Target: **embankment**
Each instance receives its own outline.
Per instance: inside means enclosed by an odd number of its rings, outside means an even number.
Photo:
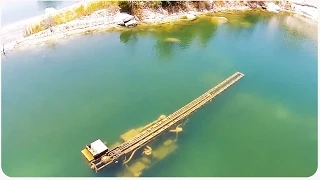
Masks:
[[[7,53],[13,50],[23,50],[36,47],[43,44],[54,43],[59,40],[73,36],[97,32],[103,32],[113,30],[125,30],[126,27],[119,26],[119,15],[121,9],[117,3],[107,3],[94,0],[87,0],[59,10],[47,9],[44,15],[22,21],[6,26],[1,29],[1,39],[4,46],[4,52]],[[233,11],[238,10],[242,11],[256,9],[278,13],[282,11],[293,12],[297,14],[302,15],[317,22],[318,18],[318,9],[314,2],[306,2],[301,0],[289,1],[266,2],[262,1],[211,1],[198,2],[182,1],[165,5],[160,3],[142,2],[134,2],[125,8],[130,8],[129,13],[133,14],[139,24],[156,24],[170,22],[184,18],[191,20],[195,19],[197,15],[222,11]],[[122,4],[121,8],[124,9]]]

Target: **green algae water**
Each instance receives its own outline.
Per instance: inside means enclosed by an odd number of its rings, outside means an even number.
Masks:
[[[16,177],[62,177],[93,177],[115,176],[113,172],[107,168],[97,174],[89,168],[80,152],[86,144],[100,138],[110,144],[115,143],[123,133],[133,128],[146,125],[163,114],[168,115],[186,104],[237,71],[244,73],[245,77],[191,116],[178,139],[178,148],[170,155],[143,173],[144,177],[171,177],[272,176],[312,176],[317,168],[317,33],[317,27],[309,26],[289,15],[252,12],[219,14],[230,19],[227,23],[218,24],[212,21],[210,16],[205,16],[194,21],[171,24],[155,28],[137,27],[129,31],[104,33],[78,37],[63,41],[51,46],[38,48],[27,52],[7,53],[8,58],[2,56],[2,87],[1,156],[2,170],[6,175]],[[296,29],[297,24],[306,28]],[[167,38],[175,39],[171,43]]]

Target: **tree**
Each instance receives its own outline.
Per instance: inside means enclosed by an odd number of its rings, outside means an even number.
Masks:
[[[40,1],[38,0],[37,2],[39,9],[43,10],[47,8],[52,7],[56,9],[58,5],[62,3],[62,1]]]

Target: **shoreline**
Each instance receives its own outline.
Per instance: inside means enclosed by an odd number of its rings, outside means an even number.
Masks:
[[[15,31],[15,33],[20,34],[15,36],[10,29],[16,27],[20,28],[33,20],[37,20],[43,18],[45,15],[30,18],[26,20],[13,23],[2,28],[1,31],[5,30],[11,34],[13,39],[12,41],[3,43],[5,53],[22,50],[22,51],[39,46],[51,44],[63,39],[68,39],[71,37],[99,32],[121,31],[130,30],[129,28],[118,25],[115,18],[121,11],[111,12],[107,9],[99,10],[87,16],[79,18],[69,22],[52,27],[53,32],[47,29],[31,35],[27,37],[23,37],[23,32],[19,31]],[[163,9],[144,9],[142,13],[144,18],[138,19],[136,16],[138,26],[142,24],[149,26],[155,26],[167,23],[173,23],[180,20],[189,15],[195,16],[228,11],[245,11],[256,10],[248,5],[232,5],[230,6],[215,7],[204,11],[198,10],[192,7],[188,7],[188,10],[171,13]],[[276,13],[285,12],[292,13],[312,20],[318,23],[318,20],[301,12],[293,10],[288,10],[280,6],[275,6],[277,8],[271,9],[275,4],[271,3],[272,7],[263,11]],[[80,2],[62,9],[63,11],[69,8],[79,6],[85,2]],[[266,4],[270,6],[270,3]],[[292,2],[290,4],[292,7]],[[1,38],[3,39],[3,34]]]

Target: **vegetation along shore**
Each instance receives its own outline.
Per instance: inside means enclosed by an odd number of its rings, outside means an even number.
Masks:
[[[315,2],[298,0],[290,1],[215,1],[212,0],[208,1],[111,1],[85,0],[71,6],[58,10],[51,8],[47,8],[43,15],[21,21],[1,28],[1,36],[3,47],[3,55],[13,50],[23,50],[41,45],[54,43],[60,39],[64,39],[76,35],[88,34],[96,32],[103,32],[117,30],[128,30],[131,26],[144,27],[149,27],[161,25],[178,21],[190,21],[195,20],[200,16],[204,14],[209,14],[217,23],[228,22],[227,18],[218,16],[214,13],[220,12],[241,11],[252,10],[267,11],[275,13],[293,13],[307,19],[313,23],[318,23],[318,8]]]

